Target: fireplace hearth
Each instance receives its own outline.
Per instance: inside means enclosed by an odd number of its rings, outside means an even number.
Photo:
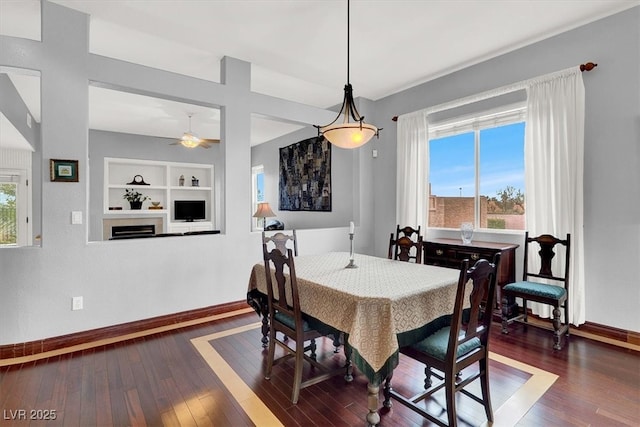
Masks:
[[[128,218],[103,218],[103,240],[115,240],[122,239],[151,237],[165,234],[164,221],[162,217]]]

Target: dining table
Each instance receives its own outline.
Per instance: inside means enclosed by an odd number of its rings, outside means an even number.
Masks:
[[[361,254],[356,254],[351,264],[349,252],[330,252],[321,254],[298,256],[294,259],[301,310],[306,314],[344,333],[345,339],[351,350],[351,363],[368,378],[367,423],[372,426],[380,424],[379,397],[380,386],[398,364],[400,347],[412,344],[424,338],[429,323],[441,317],[452,314],[460,271],[457,269],[405,262]],[[257,263],[252,268],[248,286],[247,301],[263,315],[263,345],[267,344],[268,326],[266,302],[266,277],[264,263]]]

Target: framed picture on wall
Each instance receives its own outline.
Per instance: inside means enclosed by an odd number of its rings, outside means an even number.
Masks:
[[[280,149],[279,178],[279,210],[296,211],[331,211],[331,145],[324,137],[320,136],[304,140]]]
[[[50,162],[50,180],[58,182],[78,182],[78,160],[73,160],[51,159]]]

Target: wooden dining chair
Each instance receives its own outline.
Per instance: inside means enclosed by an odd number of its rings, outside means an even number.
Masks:
[[[412,241],[409,237],[404,236],[394,241],[393,234],[390,239],[389,246],[388,258],[407,262],[412,261],[419,264],[422,263],[422,248],[423,244],[422,237],[419,237],[417,242]]]
[[[422,237],[420,234],[420,225],[415,229],[409,226],[401,228],[398,224],[395,236],[391,233],[389,242],[388,257],[390,259],[405,261],[412,261],[418,263],[422,263],[422,248],[423,244]]]
[[[425,364],[425,390],[412,397],[406,397],[391,388],[391,376],[386,379],[383,391],[385,396],[384,407],[391,407],[391,397],[440,426],[457,426],[457,420],[455,392],[460,392],[483,405],[489,422],[493,422],[493,413],[490,399],[488,354],[493,302],[495,296],[496,274],[500,258],[499,253],[495,255],[492,263],[483,259],[477,261],[473,267],[469,268],[469,260],[463,260],[461,268],[455,302],[452,315],[438,318],[422,330],[430,330],[426,337],[415,344],[399,349],[402,354]],[[427,412],[419,403],[443,388],[445,389],[447,424],[440,418]],[[481,398],[463,388],[477,379],[481,381]],[[462,370],[477,362],[479,368],[464,379]],[[432,387],[432,375],[441,381],[438,385]],[[471,292],[467,293],[467,286],[472,286]]]
[[[395,235],[396,240],[403,236],[405,236],[416,242],[421,236],[420,232],[421,230],[421,226],[417,226],[417,229],[410,226],[405,226],[401,228],[398,223]]]
[[[544,234],[536,237],[530,237],[527,230],[525,237],[523,280],[505,285],[502,289],[503,310],[502,317],[502,334],[508,334],[508,324],[514,321],[520,321],[528,325],[550,329],[545,325],[529,323],[527,317],[528,313],[527,302],[533,301],[553,306],[553,314],[552,329],[554,333],[554,349],[561,350],[561,338],[563,334],[569,335],[569,301],[568,297],[569,287],[570,239],[570,234],[563,240],[548,234]],[[523,303],[522,313],[509,319],[505,301],[510,297],[520,297]],[[556,254],[556,250],[563,246],[565,254],[564,265],[561,265],[562,273],[556,276],[552,270],[552,261]],[[537,273],[529,271],[529,259],[530,247],[539,248],[538,254],[540,258],[540,269]],[[561,321],[561,309],[564,309],[564,325]]]
[[[286,254],[287,248],[292,246],[294,255],[298,257],[298,251],[296,230],[294,228],[291,234],[286,234],[281,231],[275,233],[271,233],[262,231],[262,240],[263,244],[267,244],[269,248],[269,243],[271,243],[277,248],[284,254]]]
[[[267,288],[269,325],[269,343],[265,379],[270,380],[274,366],[294,357],[294,376],[291,399],[293,405],[298,402],[300,390],[304,388],[345,372],[344,368],[332,369],[316,361],[316,348],[315,339],[324,335],[316,329],[312,328],[304,318],[300,307],[297,281],[295,269],[293,252],[289,247],[284,254],[276,247],[268,253],[267,245],[263,243],[263,249]],[[309,377],[303,381],[303,364],[305,360],[313,366],[315,375]],[[285,350],[285,354],[276,359],[275,354],[276,345]],[[333,331],[331,335],[338,336],[339,331]],[[291,340],[295,341],[294,348],[289,345]],[[326,329],[331,329],[328,325],[324,325]],[[306,341],[311,344],[305,346]],[[305,354],[310,350],[310,355]]]

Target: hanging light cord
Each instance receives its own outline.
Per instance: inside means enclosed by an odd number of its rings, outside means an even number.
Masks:
[[[347,0],[347,84],[350,84],[350,0]]]

